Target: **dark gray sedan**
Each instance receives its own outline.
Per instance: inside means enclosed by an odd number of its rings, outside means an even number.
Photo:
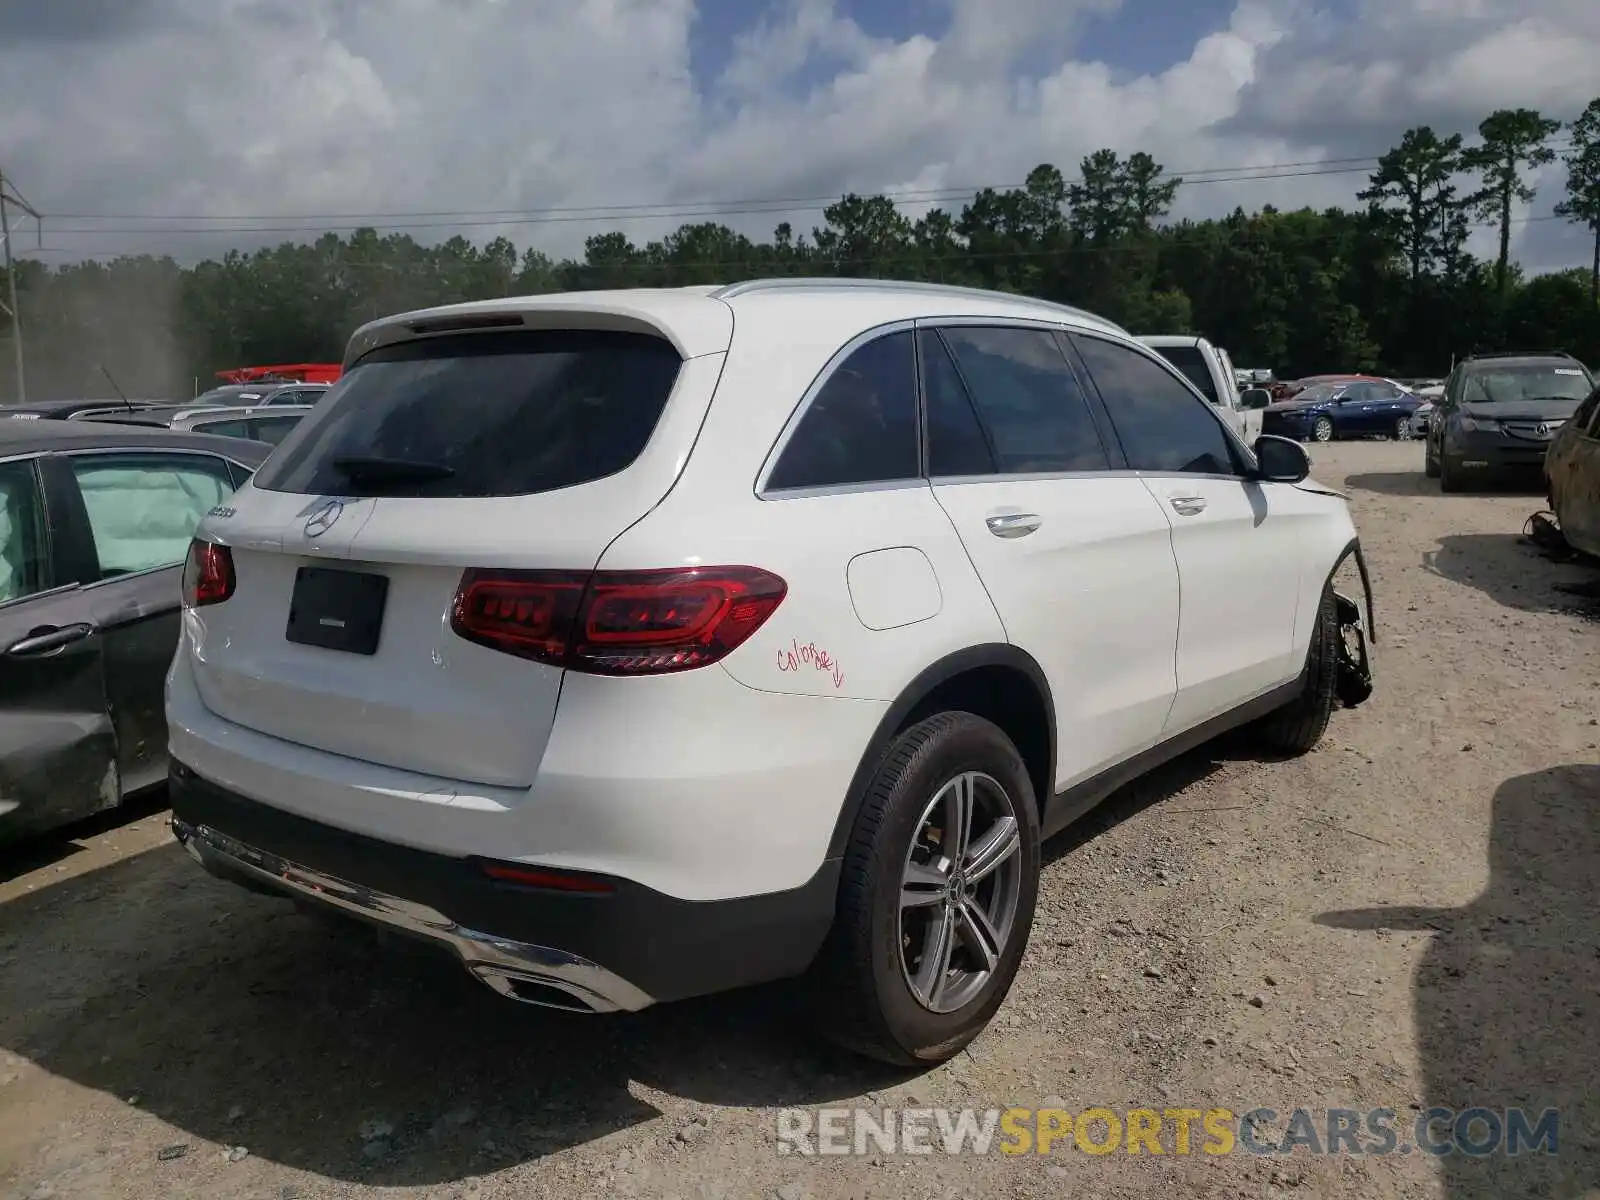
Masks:
[[[126,796],[164,783],[167,771],[163,689],[179,630],[181,580],[193,530],[209,509],[223,504],[273,450],[264,443],[168,430],[72,421],[0,421],[0,843],[117,806]]]

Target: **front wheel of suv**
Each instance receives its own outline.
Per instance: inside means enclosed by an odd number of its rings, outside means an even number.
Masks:
[[[1271,751],[1297,756],[1311,752],[1323,737],[1337,703],[1336,693],[1341,639],[1337,605],[1333,589],[1331,583],[1324,588],[1309,651],[1304,690],[1295,700],[1265,717],[1259,724],[1261,739]]]
[[[987,720],[960,711],[930,716],[900,734],[883,757],[862,804],[845,857],[834,926],[811,974],[815,1012],[824,1033],[848,1049],[898,1066],[931,1065],[954,1056],[986,1027],[1011,987],[1027,943],[1038,893],[1039,829],[1033,789],[1025,764],[1007,734]]]

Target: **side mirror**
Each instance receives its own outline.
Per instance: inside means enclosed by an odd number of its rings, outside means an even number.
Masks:
[[[1240,396],[1240,407],[1248,410],[1265,409],[1271,402],[1271,395],[1265,388],[1253,387],[1243,391]]]
[[[1289,483],[1300,483],[1309,476],[1312,464],[1308,453],[1300,443],[1292,439],[1270,435],[1262,435],[1256,441],[1253,448],[1258,464],[1257,478],[1265,481]]]

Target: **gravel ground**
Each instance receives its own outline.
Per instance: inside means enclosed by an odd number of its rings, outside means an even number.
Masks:
[[[509,1005],[433,958],[401,954],[202,876],[179,854],[153,808],[0,859],[0,1193],[22,1197],[565,1197],[578,1196],[776,1197],[1600,1196],[1600,820],[1600,627],[1596,603],[1559,590],[1597,573],[1549,562],[1518,541],[1533,495],[1443,497],[1421,477],[1419,444],[1357,443],[1315,448],[1319,480],[1351,489],[1379,597],[1378,693],[1363,709],[1337,715],[1323,747],[1296,762],[1260,762],[1237,737],[1182,758],[1050,844],[1029,958],[995,1027],[951,1064],[920,1076],[876,1069],[819,1047],[786,1016],[780,991],[759,991],[619,1018],[582,1018]],[[1560,1107],[1559,1154],[1522,1157],[1176,1155],[1081,1154],[795,1157],[776,1152],[777,1106],[1034,1106],[1395,1110],[1406,1123],[1429,1106]]]

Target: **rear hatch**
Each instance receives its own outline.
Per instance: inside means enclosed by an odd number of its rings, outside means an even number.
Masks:
[[[683,359],[669,341],[636,331],[522,329],[437,336],[385,346],[362,359],[283,443],[253,481],[203,526],[205,536],[232,547],[236,587],[231,599],[192,611],[193,672],[203,704],[227,721],[305,746],[420,773],[488,785],[525,787],[533,781],[553,719],[562,670],[465,641],[449,627],[453,601],[465,567],[592,570],[606,547],[666,494],[692,445],[720,370],[721,353]]]

